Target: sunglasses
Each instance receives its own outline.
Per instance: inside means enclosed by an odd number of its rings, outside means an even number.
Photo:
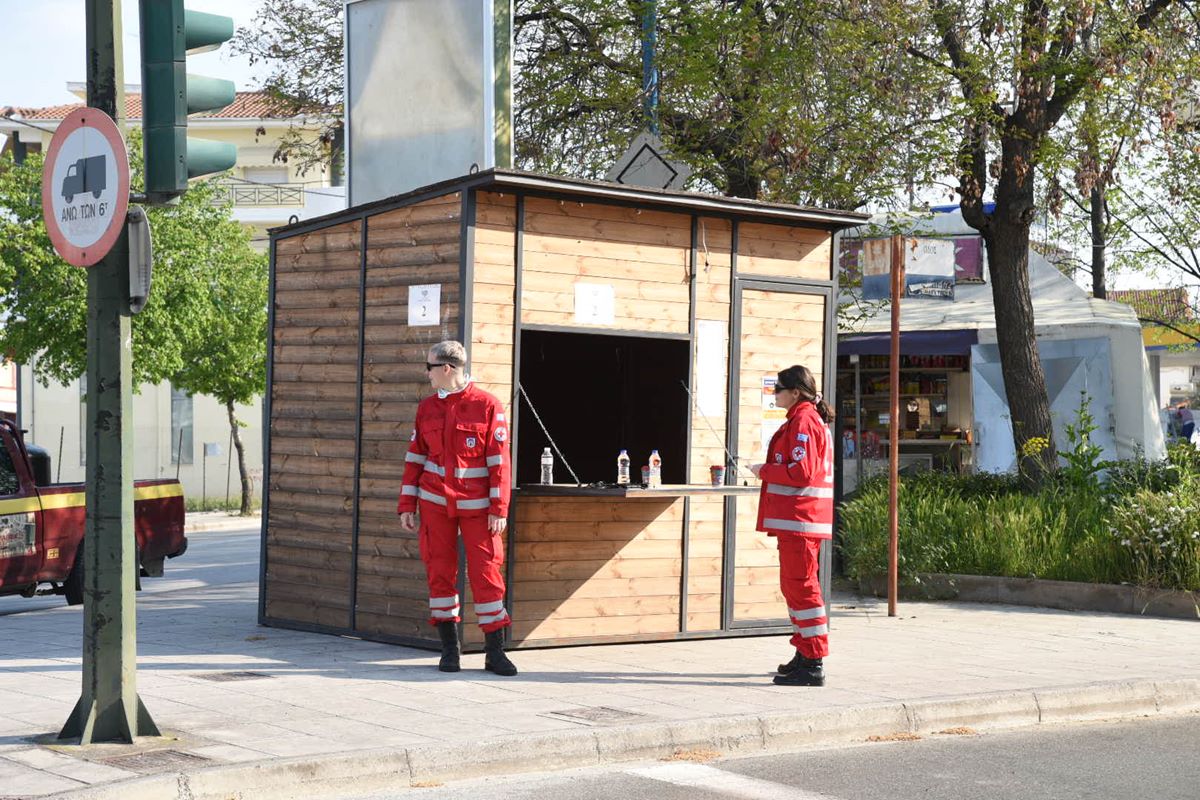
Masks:
[[[775,395],[777,395],[784,391],[794,390],[794,387],[789,387],[783,386],[776,384],[773,390]]]
[[[432,363],[426,362],[425,365],[426,371],[428,372],[432,371],[435,367],[439,367],[448,366],[455,367],[456,365],[445,363]]]

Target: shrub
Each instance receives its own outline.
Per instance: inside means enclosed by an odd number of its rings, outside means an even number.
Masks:
[[[1110,465],[1106,489],[1085,480],[1056,481],[1034,495],[1021,492],[1016,475],[956,476],[931,472],[902,479],[900,489],[899,567],[901,581],[913,583],[920,572],[945,572],[1105,583],[1128,583],[1174,589],[1200,589],[1200,502],[1182,499],[1200,496],[1200,456],[1172,449],[1169,461],[1154,463],[1141,460]],[[840,508],[840,544],[848,578],[863,578],[887,572],[888,490],[886,477],[866,481],[854,499]]]

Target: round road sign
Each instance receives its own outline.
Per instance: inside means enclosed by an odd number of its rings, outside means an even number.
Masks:
[[[106,255],[119,237],[126,218],[129,196],[129,166],[125,144],[116,125],[110,117],[96,108],[81,108],[70,113],[59,126],[53,137],[45,160],[42,184],[43,218],[54,249],[69,263],[82,267],[93,265]]]

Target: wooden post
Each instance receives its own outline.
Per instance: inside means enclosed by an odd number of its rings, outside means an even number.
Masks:
[[[896,613],[898,586],[898,463],[900,430],[899,419],[900,306],[903,283],[903,237],[897,235],[892,237],[891,258],[891,328],[889,420],[889,534],[888,557],[888,615],[894,617]]]

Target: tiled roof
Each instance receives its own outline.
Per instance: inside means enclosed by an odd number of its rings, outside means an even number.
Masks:
[[[192,116],[193,119],[252,119],[285,118],[284,114],[272,111],[272,102],[266,92],[237,92],[232,104],[213,113],[199,113]],[[73,111],[84,106],[83,102],[40,108],[28,108],[0,107],[0,117],[16,116],[28,121],[60,121]],[[127,120],[141,120],[141,94],[127,93],[125,98],[126,116]]]
[[[1169,322],[1191,321],[1195,319],[1195,315],[1190,305],[1186,287],[1179,287],[1170,289],[1126,290],[1112,290],[1107,292],[1107,299],[1133,307],[1139,318]]]

